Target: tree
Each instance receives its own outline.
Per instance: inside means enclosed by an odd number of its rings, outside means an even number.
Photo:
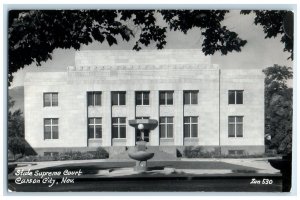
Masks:
[[[24,119],[23,114],[20,109],[15,111],[12,113],[9,109],[8,114],[8,149],[13,153],[14,157],[18,154],[22,154],[22,157],[25,153],[26,149],[26,142],[24,138]],[[9,99],[8,104],[9,108],[13,107],[14,103],[14,102],[10,96]]]
[[[293,92],[292,88],[288,88],[287,84],[287,80],[292,79],[293,75],[290,67],[276,65],[267,68],[263,71],[265,74],[265,134],[271,135],[270,148],[277,149],[279,153],[284,153],[286,154],[291,153],[292,147],[292,108],[292,96]]]
[[[14,156],[14,160],[16,159],[16,155],[21,154],[22,158],[23,157],[26,151],[26,144],[24,138],[18,137],[8,137],[8,148]]]
[[[81,44],[88,44],[94,41],[98,41],[102,43],[106,40],[110,46],[118,43],[118,39],[122,39],[126,41],[135,38],[136,42],[132,49],[139,51],[143,46],[148,46],[152,41],[158,49],[162,49],[166,44],[166,34],[167,28],[175,31],[177,30],[186,33],[193,28],[199,28],[204,39],[202,49],[205,54],[213,54],[218,51],[225,55],[229,52],[238,51],[246,44],[246,40],[239,38],[237,33],[228,30],[226,26],[221,25],[228,10],[13,10],[9,12],[8,34],[9,76],[9,83],[13,78],[13,73],[27,65],[35,63],[39,66],[41,63],[51,59],[51,55],[54,49],[59,48],[67,49],[72,48],[79,50]],[[156,23],[161,17],[164,23]]]
[[[14,105],[14,102],[11,97],[9,97],[8,106],[9,106],[8,117],[8,136],[13,137],[23,137],[24,139],[24,119],[22,111],[19,109],[13,112],[10,111],[10,107],[11,109]]]
[[[285,45],[283,51],[286,51],[290,53],[290,57],[287,59],[293,59],[293,15],[291,11],[285,10],[253,10],[255,11],[248,10],[244,10],[240,12],[242,13],[240,14],[250,14],[251,12],[255,13],[256,17],[255,16],[254,21],[255,25],[261,25],[263,28],[264,33],[266,34],[265,38],[269,38],[276,37],[279,35],[281,36],[281,42]],[[291,29],[289,30],[286,29]]]

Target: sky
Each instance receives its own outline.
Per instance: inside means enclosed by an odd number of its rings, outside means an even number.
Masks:
[[[223,56],[219,53],[215,53],[211,58],[212,64],[219,64],[221,69],[262,69],[277,64],[292,67],[292,63],[291,60],[287,60],[289,54],[283,51],[284,45],[280,41],[280,37],[265,39],[265,35],[261,26],[256,26],[254,23],[254,15],[240,15],[238,10],[233,10],[225,16],[225,20],[223,21],[223,25],[228,27],[228,29],[237,33],[243,39],[247,40],[247,44],[243,47],[241,52],[233,52]],[[74,65],[75,51],[74,49],[57,49],[53,51],[52,60],[42,63],[42,66],[37,67],[35,63],[20,70],[14,74],[14,80],[10,88],[23,85],[26,72],[35,71],[66,71],[68,66]],[[199,29],[192,29],[187,34],[177,31],[168,31],[167,36],[167,42],[166,49],[201,49],[201,46],[203,38]],[[118,50],[120,49],[131,50],[135,43],[135,39],[128,42],[119,40],[117,45],[109,46],[105,41],[104,43],[94,42],[89,45],[82,45],[80,50]],[[147,49],[154,49],[154,47],[150,45]]]

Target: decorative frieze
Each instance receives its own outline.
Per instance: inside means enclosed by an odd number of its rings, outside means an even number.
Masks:
[[[74,72],[93,71],[114,70],[165,70],[184,69],[217,69],[218,65],[197,64],[172,64],[154,65],[147,64],[145,65],[107,65],[87,66],[69,66],[67,69],[68,72]]]

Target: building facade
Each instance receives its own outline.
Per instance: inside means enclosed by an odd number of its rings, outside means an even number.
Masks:
[[[220,69],[218,65],[211,64],[210,57],[204,56],[201,50],[146,50],[138,52],[122,51],[80,51],[75,54],[75,66],[69,66],[66,72],[31,72],[26,74],[24,94],[25,98],[25,137],[28,143],[40,154],[52,154],[63,151],[76,150],[91,150],[101,146],[115,152],[125,147],[133,147],[140,136],[138,131],[127,123],[133,119],[154,119],[158,121],[158,126],[154,129],[145,133],[145,138],[148,142],[148,146],[154,146],[165,147],[182,150],[185,146],[201,146],[208,150],[218,148],[225,154],[237,153],[258,154],[264,152],[264,77],[262,71],[252,69],[226,70]]]

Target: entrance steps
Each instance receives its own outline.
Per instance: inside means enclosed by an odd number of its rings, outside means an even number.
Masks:
[[[176,147],[169,147],[163,146],[165,147],[159,146],[147,146],[147,150],[145,151],[149,152],[154,153],[154,157],[148,161],[169,161],[176,160],[178,159],[176,155]],[[118,147],[118,149],[117,154],[115,151],[114,153],[114,148],[111,149],[109,159],[118,160],[134,161],[128,156],[128,152],[135,151],[135,147],[124,147],[123,151],[120,151],[120,147]]]

